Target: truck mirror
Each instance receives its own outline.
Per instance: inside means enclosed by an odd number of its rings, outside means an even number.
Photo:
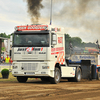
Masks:
[[[58,43],[56,41],[52,41],[52,44],[55,45]]]
[[[55,34],[53,34],[52,43],[52,45],[56,45],[57,43],[57,35]]]
[[[56,34],[53,34],[53,41],[56,41],[57,39],[57,38]]]

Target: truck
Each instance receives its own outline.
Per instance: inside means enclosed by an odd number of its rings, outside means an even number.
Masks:
[[[79,54],[72,54],[70,58],[69,59],[69,63],[72,64],[77,64],[75,63],[81,64],[81,61],[86,60],[90,60],[91,66],[90,65],[91,77],[92,79],[96,79],[100,80],[100,54],[98,53],[87,53],[89,54],[85,53],[87,54],[81,53]],[[86,65],[84,68],[87,67]],[[83,70],[84,70],[84,69],[83,68]]]
[[[59,83],[61,79],[68,79],[68,81],[74,81],[78,82],[81,81],[82,78],[91,79],[94,72],[92,73],[91,69],[92,63],[91,65],[91,60],[87,59],[82,59],[80,64],[75,61],[76,63],[70,63],[70,59],[66,58],[65,53],[65,35],[64,28],[60,27],[56,27],[52,25],[49,25],[38,24],[34,25],[27,25],[17,26],[15,27],[15,31],[13,34],[12,54],[12,58],[13,62],[12,67],[13,67],[12,72],[13,76],[17,78],[18,82],[26,82],[28,78],[39,78],[43,81],[48,81],[55,84]]]

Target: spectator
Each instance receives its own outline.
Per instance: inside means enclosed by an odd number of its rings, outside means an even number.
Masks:
[[[2,55],[1,58],[1,63],[4,63],[4,59]]]
[[[5,63],[9,63],[10,62],[10,58],[7,53],[7,57],[5,59]]]

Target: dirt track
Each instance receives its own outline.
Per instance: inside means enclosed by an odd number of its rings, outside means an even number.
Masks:
[[[96,81],[81,80],[83,81],[76,83],[78,82],[69,82],[66,80],[60,80],[62,81],[58,84],[43,83],[42,81],[38,80],[32,80],[25,83],[18,83],[17,81],[11,82],[0,82],[0,100],[95,100],[100,99],[100,81],[94,80]]]

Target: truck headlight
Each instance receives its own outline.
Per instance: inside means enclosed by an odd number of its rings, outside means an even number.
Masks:
[[[17,66],[13,66],[13,69],[17,69],[18,67]]]
[[[42,66],[42,69],[49,69],[49,66]]]

